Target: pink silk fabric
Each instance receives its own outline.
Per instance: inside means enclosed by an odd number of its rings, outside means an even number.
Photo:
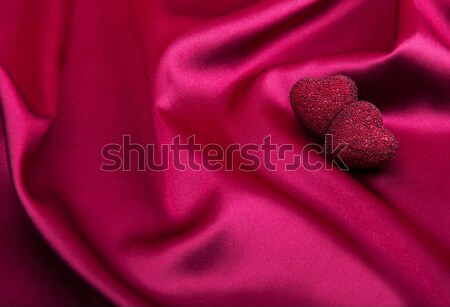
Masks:
[[[159,305],[450,305],[450,3],[446,0],[292,0],[288,1],[250,0],[215,1],[209,0],[73,0],[3,0],[0,4],[0,200],[1,204],[0,303],[16,305],[74,304]],[[269,134],[274,143],[301,146],[317,141],[298,124],[289,104],[289,92],[296,80],[306,77],[325,77],[343,73],[356,81],[360,98],[379,106],[385,123],[399,141],[397,156],[389,165],[379,171],[270,171],[262,168],[254,172],[226,171],[101,172],[101,148],[108,143],[121,143],[123,134],[130,134],[134,143],[159,145],[170,142],[175,135],[194,136],[200,144],[260,143]],[[326,161],[322,154],[314,154],[315,160]]]

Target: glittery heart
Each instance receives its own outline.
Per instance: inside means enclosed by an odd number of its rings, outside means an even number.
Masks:
[[[329,138],[326,138],[325,147],[327,154],[332,155],[332,150],[334,150],[341,144],[348,144],[339,154],[339,158],[350,168],[375,168],[381,166],[393,158],[398,147],[398,143],[392,133],[387,128],[383,127],[381,113],[373,104],[365,101],[359,101],[348,106],[336,116],[329,128],[328,134],[333,135],[332,145]]]
[[[357,101],[357,88],[353,80],[345,76],[337,75],[326,79],[314,79],[308,78],[299,80],[293,87],[290,94],[291,105],[297,117],[304,125],[307,129],[317,136],[323,138],[335,116],[346,106]]]

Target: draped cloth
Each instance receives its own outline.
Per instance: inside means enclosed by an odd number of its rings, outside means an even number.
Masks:
[[[75,0],[17,0],[0,2],[0,202],[1,208],[0,303],[16,305],[76,305],[81,303],[130,306],[165,305],[450,305],[450,161],[450,3],[446,0],[238,0],[222,1],[200,0]],[[400,145],[395,159],[383,169],[371,171],[309,170],[302,168],[295,171],[259,169],[254,172],[189,170],[104,172],[100,168],[103,161],[101,151],[105,144],[122,142],[123,135],[129,135],[136,144],[168,145],[177,134],[184,138],[194,135],[198,144],[258,144],[269,134],[275,144],[294,144],[298,148],[317,141],[296,120],[289,104],[289,91],[300,77],[326,77],[342,73],[356,80],[360,99],[372,102],[381,110],[385,126],[393,132]],[[313,159],[329,164],[321,153],[312,153]]]

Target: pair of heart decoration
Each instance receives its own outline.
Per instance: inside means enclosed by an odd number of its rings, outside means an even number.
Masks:
[[[357,86],[353,80],[343,75],[337,75],[326,79],[317,79],[307,78],[299,80],[293,87],[290,94],[290,102],[296,116],[307,130],[320,139],[324,140],[327,156],[332,157],[337,146],[345,144],[344,150],[339,151],[339,158],[349,169],[379,168],[394,158],[398,145],[398,143],[390,130],[384,127],[381,114],[377,107],[370,102],[358,100]]]

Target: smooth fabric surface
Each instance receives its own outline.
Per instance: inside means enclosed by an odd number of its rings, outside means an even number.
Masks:
[[[1,243],[4,250],[0,259],[1,279],[15,281],[0,290],[0,303],[44,305],[48,302],[70,305],[85,290],[87,301],[97,305],[98,291],[115,305],[450,305],[450,161],[450,3],[446,0],[251,1],[171,0],[102,1],[18,0],[0,2],[0,97],[2,116],[0,163],[2,221],[20,226],[2,227]],[[317,141],[297,123],[289,103],[289,91],[297,79],[307,77],[326,77],[342,73],[356,80],[360,98],[374,103],[382,111],[385,125],[395,134],[400,146],[394,161],[380,171],[300,170],[294,172],[259,170],[255,172],[226,171],[101,172],[101,148],[108,143],[121,143],[123,134],[130,135],[136,144],[170,144],[172,137],[194,135],[201,144],[259,143],[270,134],[274,143],[301,146]],[[21,223],[15,221],[28,218],[66,264],[46,265],[56,261],[53,256],[25,257],[29,245],[19,243],[23,229],[35,230],[27,220]],[[62,291],[50,291],[48,287],[81,282],[75,277],[54,279],[71,268],[90,285],[68,286]],[[21,302],[31,290],[41,294]],[[314,159],[325,161],[319,153]],[[50,300],[60,294],[61,301]]]

